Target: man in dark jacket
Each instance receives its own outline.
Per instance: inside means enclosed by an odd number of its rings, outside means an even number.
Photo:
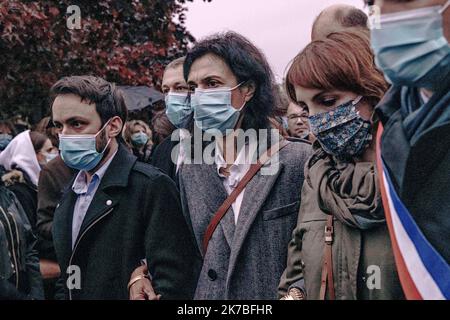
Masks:
[[[53,225],[53,239],[61,273],[59,297],[73,299],[128,299],[127,285],[131,273],[139,264],[140,258],[146,258],[154,289],[164,299],[187,299],[193,296],[198,265],[192,239],[180,209],[180,201],[175,184],[166,176],[152,166],[138,162],[118,141],[122,126],[126,119],[126,109],[122,95],[113,85],[100,78],[84,76],[62,78],[52,88],[52,93],[55,97],[52,107],[53,122],[61,129],[60,142],[61,157],[68,166],[80,171],[69,186],[56,210]]]
[[[186,57],[181,57],[171,62],[166,66],[162,81],[162,90],[165,95],[166,113],[170,122],[177,128],[182,130],[176,130],[177,139],[172,140],[172,135],[164,139],[155,149],[152,155],[150,163],[162,171],[178,183],[176,178],[179,167],[183,160],[183,154],[180,149],[180,140],[189,135],[187,131],[182,131],[185,126],[191,113],[190,109],[190,105],[183,101],[182,96],[183,94],[187,95],[188,90],[188,86],[184,78],[183,71],[183,64]],[[172,153],[174,152],[178,158],[176,162],[172,160]],[[181,107],[183,104],[185,108]]]
[[[57,157],[46,164],[40,171],[37,200],[37,219],[36,226],[38,237],[38,246],[39,252],[41,273],[44,281],[44,287],[46,299],[50,300],[54,298],[55,292],[55,285],[60,273],[59,267],[56,261],[56,256],[52,236],[52,227],[55,209],[61,199],[63,191],[73,178],[77,171],[67,166],[59,155]]]
[[[450,263],[450,232],[450,131],[450,47],[448,42],[450,38],[450,1],[414,0],[402,2],[387,1],[371,1],[381,9],[381,26],[372,30],[372,46],[375,52],[377,63],[384,72],[392,87],[378,106],[377,111],[384,128],[381,143],[381,151],[385,166],[397,193],[426,239],[446,262]]]
[[[73,178],[77,171],[65,165],[65,164],[59,155],[42,168],[39,179],[38,194],[37,217],[37,230],[39,235],[42,239],[40,256],[44,258],[54,260],[55,256],[52,238],[52,227],[55,209],[62,196],[63,191]]]

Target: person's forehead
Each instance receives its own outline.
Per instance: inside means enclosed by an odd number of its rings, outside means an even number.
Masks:
[[[73,94],[66,94],[62,95],[58,95],[55,99],[52,106],[52,113],[54,121],[64,122],[69,119],[77,117],[86,118],[92,121],[96,119],[100,119],[96,109],[95,103],[90,103],[87,101],[81,101],[81,97]]]
[[[295,90],[297,101],[302,101],[304,102],[311,101],[314,96],[319,93],[323,91],[319,89],[310,88],[306,88],[298,86],[295,86]]]
[[[132,128],[133,131],[144,130],[144,131],[146,130],[145,126],[141,125],[143,124],[136,123]]]
[[[46,148],[51,148],[53,146],[50,140],[51,139],[47,139],[45,143],[44,144],[43,148],[45,149]]]
[[[183,65],[180,65],[173,68],[170,68],[166,69],[163,75],[162,86],[165,86],[170,87],[176,84],[176,83],[185,84],[185,80],[183,74]]]
[[[303,110],[304,109],[300,106],[292,102],[291,102],[288,107],[288,112],[289,114],[294,113],[301,113]]]
[[[234,77],[234,76],[231,70],[224,60],[218,56],[214,54],[209,53],[195,60],[192,65],[189,72],[188,81],[198,82],[208,77],[213,76],[220,76],[221,78],[225,78]]]

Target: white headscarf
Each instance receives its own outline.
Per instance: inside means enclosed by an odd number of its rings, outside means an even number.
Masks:
[[[14,138],[0,155],[0,165],[4,166],[6,170],[20,169],[26,173],[29,177],[32,183],[36,186],[38,185],[38,181],[41,168],[38,162],[34,148],[30,137],[29,130],[28,130],[21,133]]]

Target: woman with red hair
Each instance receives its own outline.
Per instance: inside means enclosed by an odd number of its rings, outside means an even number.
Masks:
[[[301,202],[297,225],[289,245],[287,266],[280,283],[279,294],[287,299],[398,299],[403,297],[397,273],[382,204],[376,169],[375,144],[377,121],[374,116],[374,109],[388,88],[381,72],[376,68],[368,37],[361,33],[353,32],[331,33],[327,38],[310,43],[294,60],[287,74],[286,84],[290,99],[308,111],[311,131],[317,139],[313,145],[313,154],[305,166],[305,182],[302,189]]]

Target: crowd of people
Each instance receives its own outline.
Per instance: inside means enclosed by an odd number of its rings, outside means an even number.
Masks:
[[[175,299],[241,300],[268,299],[297,300],[450,299],[450,219],[446,216],[450,209],[450,1],[385,1],[370,1],[381,9],[380,26],[369,30],[366,13],[348,5],[334,5],[324,10],[316,19],[311,30],[311,42],[294,57],[288,68],[283,87],[278,86],[265,56],[250,40],[234,32],[215,34],[199,41],[183,56],[166,65],[161,87],[165,97],[165,111],[154,113],[150,123],[129,117],[122,91],[113,84],[95,76],[71,76],[60,79],[50,89],[50,115],[27,131],[6,120],[0,122],[0,299],[121,299],[144,300]],[[247,133],[264,131],[253,139]]]

